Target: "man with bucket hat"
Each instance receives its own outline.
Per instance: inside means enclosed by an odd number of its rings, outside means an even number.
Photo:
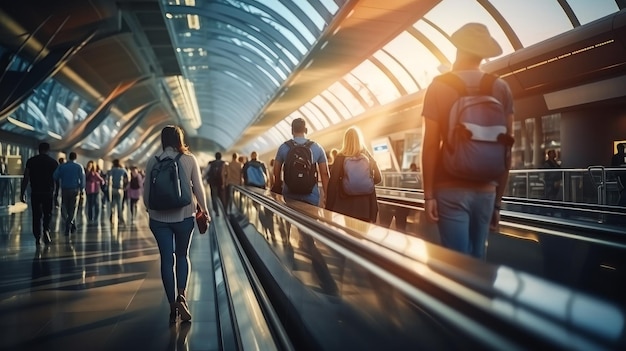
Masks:
[[[457,50],[455,61],[451,72],[435,78],[428,88],[423,103],[423,122],[424,132],[422,152],[422,164],[425,212],[428,219],[437,223],[442,246],[482,259],[486,256],[487,238],[490,230],[498,230],[500,204],[507,181],[510,167],[510,151],[512,144],[513,100],[509,85],[503,80],[481,71],[480,66],[483,59],[500,56],[502,52],[500,45],[490,34],[486,26],[479,23],[467,23],[451,35],[450,40]],[[453,114],[462,114],[456,110],[459,101],[468,96],[489,99],[493,105],[497,105],[497,111],[501,117],[497,137],[489,137],[491,143],[496,144],[505,139],[499,146],[502,151],[500,171],[492,174],[492,178],[471,177],[463,171],[452,171],[449,154],[454,151],[443,150],[451,145],[459,145],[466,140],[478,140],[478,133],[469,125],[464,125],[452,118]],[[469,160],[463,159],[458,162],[470,164],[485,161],[485,157],[481,160]],[[460,126],[467,129],[469,134],[457,134],[456,129]],[[487,129],[491,126],[481,127]]]

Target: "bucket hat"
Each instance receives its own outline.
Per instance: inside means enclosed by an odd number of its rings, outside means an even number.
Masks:
[[[467,23],[451,35],[451,43],[458,49],[473,54],[482,58],[488,58],[498,56],[502,54],[502,49],[498,43],[490,34],[487,27],[485,25],[478,23]]]

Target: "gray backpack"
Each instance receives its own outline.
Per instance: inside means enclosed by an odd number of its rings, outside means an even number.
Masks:
[[[341,176],[341,180],[344,193],[348,195],[368,195],[374,193],[375,189],[375,186],[373,178],[373,172],[369,157],[363,154],[351,157],[345,157],[343,164],[343,172]]]
[[[468,87],[460,77],[453,73],[448,73],[434,79],[444,83],[455,89],[458,93],[459,97],[453,105],[449,113],[447,134],[443,144],[442,157],[443,165],[447,172],[457,177],[479,181],[495,181],[508,169],[507,160],[514,140],[507,132],[508,116],[499,100],[492,96],[493,84],[497,78],[490,74],[484,74],[478,87]]]

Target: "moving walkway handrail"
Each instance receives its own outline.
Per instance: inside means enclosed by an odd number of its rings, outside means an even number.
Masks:
[[[213,264],[216,286],[216,301],[220,338],[220,348],[224,350],[251,350],[256,349],[289,351],[293,348],[269,303],[267,297],[259,287],[258,279],[255,275],[250,263],[242,252],[242,249],[229,223],[216,215],[213,219],[212,226],[219,226],[223,230],[216,230],[215,235],[210,237],[212,250],[211,255]]]
[[[544,200],[516,198],[517,197],[503,197],[502,205],[501,218],[528,223],[539,224],[543,227],[557,228],[569,231],[585,232],[589,231],[611,235],[614,239],[622,241],[626,239],[624,229],[618,226],[612,226],[599,223],[589,223],[550,216],[532,214],[516,211],[512,209],[515,205],[532,206],[547,208],[554,210],[559,210],[576,211],[598,216],[603,215],[624,216],[626,219],[626,209],[620,207],[594,204],[574,203]],[[414,210],[423,210],[423,192],[419,190],[395,188],[377,188],[378,202],[391,205],[398,206],[407,207]],[[393,193],[388,195],[387,191]]]
[[[340,215],[300,202],[285,201],[281,196],[236,186],[236,190],[256,203],[272,210],[274,214],[295,223],[303,225],[298,228],[318,241],[365,267],[410,297],[422,307],[484,343],[496,349],[512,349],[541,346],[569,349],[573,347],[573,339],[566,336],[576,331],[576,341],[596,349],[611,348],[624,341],[624,312],[608,303],[567,288],[562,287],[506,267],[490,265],[428,243],[417,238],[405,236],[402,240],[410,240],[414,244],[411,250],[400,251],[394,241],[402,234],[379,227],[368,233],[359,232],[338,224],[333,219]],[[568,299],[567,310],[557,311],[546,304],[544,298],[551,293]],[[585,304],[594,305],[590,312],[598,315],[581,317],[580,309]],[[543,296],[533,296],[528,287],[541,287]],[[603,324],[601,328],[588,321],[607,321],[612,320],[612,325]],[[520,316],[526,316],[536,322],[530,323],[521,320]],[[384,240],[375,240],[372,233],[377,233]]]

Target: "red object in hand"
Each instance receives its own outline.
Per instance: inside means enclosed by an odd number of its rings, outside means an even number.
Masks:
[[[197,210],[195,216],[198,229],[201,234],[203,234],[207,231],[209,223],[208,218],[208,214],[201,210],[198,205]]]

